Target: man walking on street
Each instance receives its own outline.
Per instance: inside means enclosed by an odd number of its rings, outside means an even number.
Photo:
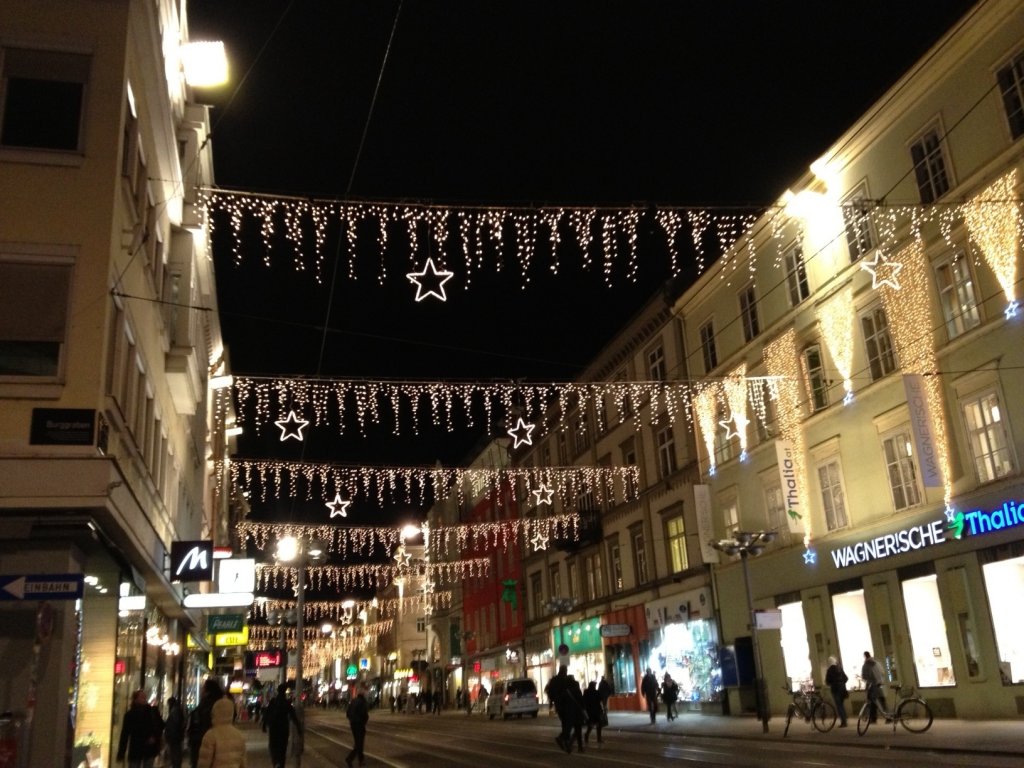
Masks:
[[[365,766],[364,745],[369,716],[366,695],[367,688],[365,683],[360,682],[357,687],[357,694],[349,704],[347,708],[347,713],[353,737],[353,748],[345,759],[346,764],[350,767],[354,765],[354,761],[358,756],[359,766]]]
[[[865,660],[860,673],[867,690],[867,697],[870,704],[870,722],[874,723],[877,719],[879,706],[885,712],[886,705],[883,685],[886,681],[881,665],[874,659],[869,651],[864,651]]]
[[[641,684],[641,692],[646,701],[651,724],[654,724],[656,720],[657,706],[659,687],[656,677],[651,669],[647,668]]]

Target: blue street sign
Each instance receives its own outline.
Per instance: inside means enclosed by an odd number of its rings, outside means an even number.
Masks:
[[[30,575],[0,575],[0,600],[65,600],[82,598],[84,588],[84,578],[82,574],[34,574]]]

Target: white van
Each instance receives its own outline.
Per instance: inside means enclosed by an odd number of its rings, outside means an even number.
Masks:
[[[520,718],[526,715],[537,718],[539,710],[539,696],[535,682],[529,678],[515,678],[496,685],[492,698],[499,700],[500,704],[499,712],[505,720],[515,716]]]

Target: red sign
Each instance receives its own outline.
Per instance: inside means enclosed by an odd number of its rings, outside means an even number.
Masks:
[[[115,659],[114,670],[115,675],[121,675],[125,673],[126,666],[126,662],[122,659]]]
[[[280,649],[276,651],[259,651],[254,654],[254,666],[257,668],[280,667],[282,656]]]

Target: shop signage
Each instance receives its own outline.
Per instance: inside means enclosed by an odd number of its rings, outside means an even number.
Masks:
[[[249,638],[249,626],[244,626],[240,632],[220,632],[213,635],[214,640],[212,645],[221,647],[234,646],[244,646],[248,644]]]
[[[904,374],[903,379],[917,458],[921,471],[923,486],[928,487],[942,487],[943,483],[936,450],[936,439],[927,399],[923,376],[919,374]]]
[[[33,408],[30,429],[30,445],[61,445],[90,446],[94,444],[96,412],[90,409],[59,409]]]
[[[33,574],[31,575],[14,575],[0,576],[0,600],[68,600],[81,598],[84,590],[84,576],[80,574]]]
[[[256,581],[256,575],[255,560],[250,558],[232,558],[219,561],[219,575],[217,586],[219,593],[243,593],[255,591]]]
[[[607,624],[600,627],[600,635],[605,638],[614,637],[624,637],[631,634],[631,627],[627,624]]]
[[[783,494],[789,530],[794,533],[803,533],[802,517],[804,513],[801,502],[802,496],[800,485],[801,479],[797,471],[797,466],[794,459],[795,451],[792,442],[784,440],[776,439],[775,445],[781,489]]]
[[[841,568],[857,565],[927,547],[941,544],[946,541],[944,520],[936,520],[921,525],[913,526],[868,540],[859,542],[832,550],[831,554],[836,567]]]
[[[278,667],[282,666],[282,654],[280,650],[272,651],[258,651],[253,653],[253,666],[257,668],[263,668]]]
[[[245,624],[246,617],[245,614],[220,614],[207,616],[207,631],[210,633],[225,632],[241,632]]]
[[[180,582],[211,581],[213,577],[213,543],[209,540],[198,541],[176,541],[171,544],[171,582]]]
[[[360,670],[370,670],[370,661],[368,657],[361,657],[359,660],[359,666]]]
[[[1020,525],[1024,525],[1024,501],[1018,502],[1010,500],[1003,503],[1001,507],[987,513],[980,510],[965,512],[954,512],[949,527],[955,539],[960,539],[966,534],[971,536],[979,535]]]
[[[356,676],[358,671],[355,665],[349,664],[346,669],[346,675],[348,678],[352,678]]]

